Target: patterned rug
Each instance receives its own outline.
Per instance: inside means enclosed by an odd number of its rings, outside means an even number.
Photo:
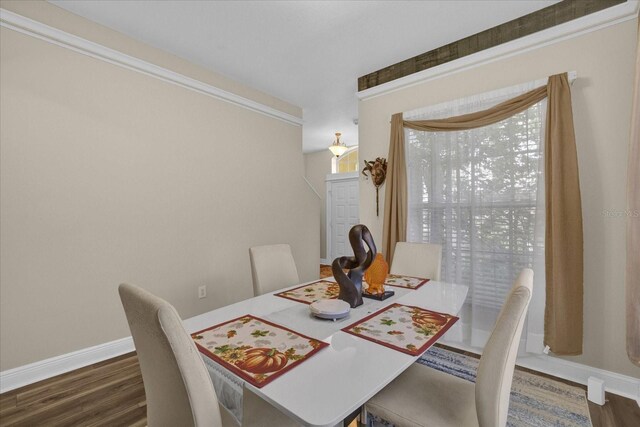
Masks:
[[[592,427],[585,391],[581,388],[519,370],[515,370],[513,379],[507,425],[513,427],[536,426]],[[475,358],[432,346],[417,362],[475,383],[476,372],[479,360]],[[392,426],[392,424],[370,414],[368,427]]]

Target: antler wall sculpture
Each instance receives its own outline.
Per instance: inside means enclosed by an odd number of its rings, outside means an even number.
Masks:
[[[364,160],[365,166],[361,173],[368,178],[367,172],[369,172],[376,189],[376,215],[379,216],[379,197],[378,192],[379,188],[384,182],[386,178],[387,164],[387,159],[378,157],[373,161],[368,161]]]

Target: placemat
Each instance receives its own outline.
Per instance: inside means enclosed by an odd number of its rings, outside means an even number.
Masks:
[[[440,313],[418,307],[395,303],[374,313],[347,327],[342,329],[343,331],[411,355],[418,356],[425,351],[458,320],[458,317],[444,313]]]
[[[310,304],[321,299],[334,299],[338,297],[340,290],[339,286],[336,282],[324,280],[320,280],[315,282],[286,291],[274,294],[276,296],[307,304]]]
[[[417,289],[427,283],[430,279],[421,278],[408,276],[389,274],[385,282],[385,286],[391,286],[404,288],[411,289]]]
[[[201,353],[215,361],[258,388],[262,387],[296,366],[305,361],[328,344],[251,315],[246,315],[196,332],[191,335]]]

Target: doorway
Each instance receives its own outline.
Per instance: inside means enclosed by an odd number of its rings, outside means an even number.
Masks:
[[[359,223],[359,181],[358,172],[351,172],[327,175],[326,182],[327,193],[326,198],[327,259],[330,263],[336,258],[342,256],[352,256],[353,252],[349,242],[348,234],[351,228]]]

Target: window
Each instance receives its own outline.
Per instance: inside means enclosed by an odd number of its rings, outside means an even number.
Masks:
[[[535,274],[544,276],[544,242],[543,173],[544,123],[547,101],[542,101],[525,111],[493,125],[466,131],[444,132],[425,132],[405,129],[408,190],[408,241],[437,243],[443,246],[442,273],[443,281],[469,285],[470,289],[462,318],[471,328],[470,345],[483,347],[515,278],[523,267],[533,267]],[[485,109],[530,89],[525,87],[521,92],[506,91],[463,100],[404,115],[406,119],[451,117]],[[532,309],[542,311],[544,306]]]
[[[359,170],[358,157],[358,146],[352,147],[348,150],[341,156],[332,158],[332,173],[337,173],[356,172]]]

